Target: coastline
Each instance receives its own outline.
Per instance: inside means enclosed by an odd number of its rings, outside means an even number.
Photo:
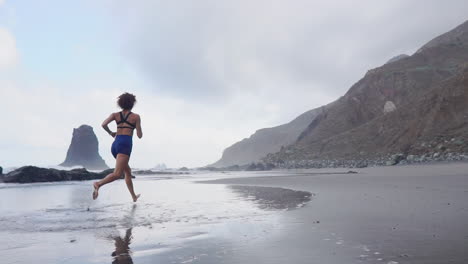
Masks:
[[[285,169],[295,169],[300,168],[307,169],[316,168],[314,169],[325,168],[355,168],[378,167],[401,165],[424,165],[465,162],[468,162],[468,153],[444,153],[437,152],[433,153],[429,153],[418,155],[408,155],[400,153],[373,158],[339,159],[315,159],[307,160],[309,159],[298,160],[294,159],[288,160],[282,160],[274,159],[270,156],[267,156],[264,160],[265,164],[270,164],[276,168]]]

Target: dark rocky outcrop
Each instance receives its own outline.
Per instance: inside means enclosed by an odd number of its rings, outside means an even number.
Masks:
[[[0,165],[0,175],[4,174],[3,173],[3,169]]]
[[[73,130],[73,135],[71,143],[67,152],[66,160],[59,166],[69,167],[76,166],[82,166],[87,169],[98,170],[110,168],[105,164],[105,162],[99,154],[98,149],[98,140],[94,132],[92,127],[87,125],[81,125],[80,127]]]
[[[5,183],[32,183],[45,182],[68,181],[77,181],[94,180],[101,179],[112,173],[114,169],[108,169],[98,173],[88,171],[84,168],[80,168],[69,170],[62,170],[47,168],[43,168],[32,166],[23,166],[8,173],[2,176]],[[124,178],[124,174],[122,174],[120,178]],[[136,178],[133,175],[132,178]]]
[[[107,175],[106,171],[99,173],[90,172],[83,168],[76,169],[70,170],[59,170],[55,169],[43,168],[32,166],[25,166],[19,168],[4,175],[4,183],[28,183],[43,182],[66,181],[81,181],[86,180],[101,179]]]
[[[283,147],[287,146],[295,142],[300,134],[317,115],[325,109],[325,106],[305,112],[289,123],[270,128],[265,128],[257,130],[253,135],[238,142],[225,149],[220,160],[208,167],[219,167],[217,168],[227,167],[235,165],[246,165],[251,163],[260,161],[265,156],[269,153],[273,153],[278,151]]]
[[[389,165],[446,160],[450,161],[466,160],[468,149],[468,21],[453,30],[431,41],[411,56],[399,59],[369,71],[364,77],[351,87],[347,93],[315,118],[301,134],[294,144],[266,157],[263,161],[273,163],[280,167],[332,167],[372,165]]]

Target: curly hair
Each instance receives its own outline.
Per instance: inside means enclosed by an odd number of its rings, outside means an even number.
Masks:
[[[131,94],[126,92],[126,93],[123,94],[119,96],[117,102],[118,106],[124,110],[131,110],[136,102],[136,99],[135,95]]]

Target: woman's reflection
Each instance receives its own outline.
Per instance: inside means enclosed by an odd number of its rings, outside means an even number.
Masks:
[[[114,237],[115,245],[115,251],[111,254],[114,258],[113,264],[132,264],[133,262],[131,256],[130,245],[132,237],[132,228],[128,228],[126,231],[124,238],[122,238],[119,236]]]
[[[125,235],[122,239],[121,235],[113,237],[115,246],[115,250],[112,254],[113,258],[114,256],[113,264],[132,264],[133,262],[131,257],[131,253],[130,246],[132,238],[132,232],[134,216],[137,207],[135,203],[132,208],[128,217],[124,218],[124,223],[123,221],[124,226],[130,226],[126,231]]]

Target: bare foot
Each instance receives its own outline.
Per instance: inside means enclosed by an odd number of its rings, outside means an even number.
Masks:
[[[93,196],[93,200],[96,200],[98,196],[98,191],[99,187],[97,183],[98,182],[94,182],[93,184],[94,190],[92,196]]]
[[[137,195],[133,198],[133,201],[136,202],[140,196],[140,194],[139,194]]]

